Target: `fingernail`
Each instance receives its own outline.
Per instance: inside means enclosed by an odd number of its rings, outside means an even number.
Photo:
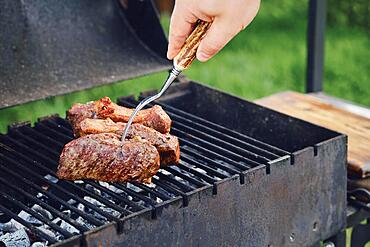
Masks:
[[[204,62],[208,60],[209,58],[209,56],[203,52],[199,52],[197,55],[197,59],[202,62]]]

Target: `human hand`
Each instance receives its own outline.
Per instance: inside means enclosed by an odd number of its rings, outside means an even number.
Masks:
[[[168,59],[173,59],[178,53],[192,30],[195,23],[199,19],[209,22],[213,22],[210,28],[204,38],[201,42],[197,51],[197,60],[204,62],[211,58],[218,52],[236,35],[242,30],[249,25],[258,12],[260,0],[176,0],[174,10],[171,17],[169,36],[169,43],[167,55]]]

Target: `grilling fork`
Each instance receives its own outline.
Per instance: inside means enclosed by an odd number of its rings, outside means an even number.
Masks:
[[[121,140],[123,145],[127,135],[130,127],[134,119],[138,112],[148,104],[160,98],[178,76],[181,72],[189,67],[195,58],[197,50],[202,39],[211,25],[211,22],[206,22],[198,19],[196,26],[192,32],[186,40],[178,55],[174,58],[173,63],[173,67],[169,75],[161,89],[156,95],[150,96],[141,101],[136,107],[130,117],[125,127]]]

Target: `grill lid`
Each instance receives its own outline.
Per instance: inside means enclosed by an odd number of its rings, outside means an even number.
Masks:
[[[69,0],[65,1],[51,0],[46,1],[42,0],[26,1],[0,1],[0,68],[0,108],[6,107],[48,97],[85,89],[100,85],[127,79],[170,68],[170,63],[165,57],[167,42],[151,1],[123,0],[98,0],[94,1],[84,0]]]

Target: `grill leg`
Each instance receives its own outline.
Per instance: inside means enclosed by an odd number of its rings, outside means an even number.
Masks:
[[[307,34],[308,44],[307,68],[306,87],[306,92],[317,92],[322,91],[322,86],[324,63],[324,39],[326,16],[326,0],[309,0],[309,9],[308,30]]]
[[[368,219],[366,224],[359,224],[353,227],[353,230],[351,236],[351,246],[354,247],[364,247],[366,243],[370,241],[370,224],[369,219]]]

